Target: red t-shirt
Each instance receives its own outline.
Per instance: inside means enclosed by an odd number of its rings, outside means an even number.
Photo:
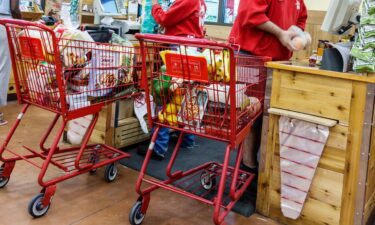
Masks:
[[[204,37],[204,18],[206,10],[206,6],[203,0],[176,0],[169,9],[168,11],[164,12],[160,5],[155,5],[152,9],[152,14],[158,24],[165,27],[165,34],[173,36],[193,36],[199,38]]]
[[[272,57],[273,60],[288,60],[292,57],[292,53],[282,45],[278,38],[255,27],[269,21],[273,22],[281,28],[285,30],[289,29],[293,24],[304,30],[307,18],[307,10],[303,0],[241,0],[240,2],[238,14],[234,24],[229,38],[231,42],[240,45],[241,49],[248,51],[255,55]]]

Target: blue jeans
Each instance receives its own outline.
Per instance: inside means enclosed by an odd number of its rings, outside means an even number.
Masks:
[[[156,141],[155,140],[154,152],[159,155],[164,157],[166,153],[168,150],[170,135],[169,131],[170,129],[169,128],[161,127],[159,130],[159,132]],[[184,137],[181,147],[185,148],[189,147],[193,147],[195,144],[195,135],[191,134],[185,134]],[[154,131],[155,130],[152,130],[152,134]]]

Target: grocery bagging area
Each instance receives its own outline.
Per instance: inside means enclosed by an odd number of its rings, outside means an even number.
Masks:
[[[8,212],[0,224],[210,224],[224,225],[239,224],[308,224],[373,225],[375,216],[375,149],[374,145],[375,61],[375,2],[371,0],[334,0],[326,1],[292,0],[251,1],[241,0],[77,0],[73,1],[43,0],[2,0],[0,4],[0,43],[0,82],[0,203],[0,212]]]

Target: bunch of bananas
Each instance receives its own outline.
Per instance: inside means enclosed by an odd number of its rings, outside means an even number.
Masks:
[[[207,49],[203,51],[203,55],[204,55],[207,61],[208,65],[208,72],[212,80],[219,82],[223,81],[224,82],[229,82],[230,80],[230,57],[229,52],[228,50],[224,50],[218,53],[216,53],[211,49]]]

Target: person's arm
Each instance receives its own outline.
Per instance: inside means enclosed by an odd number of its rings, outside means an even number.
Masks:
[[[179,23],[180,22],[192,14],[196,6],[196,1],[190,0],[176,0],[173,4],[169,9],[169,10],[165,12],[160,5],[159,5],[157,0],[153,0],[153,3],[152,14],[155,20],[158,24],[163,26],[165,27],[172,26]]]
[[[10,6],[12,17],[16,19],[22,19],[22,17],[19,5],[19,0],[10,0]]]
[[[272,22],[271,21],[267,21],[267,22],[260,25],[256,26],[257,28],[269,33],[277,37],[284,47],[288,48],[291,51],[295,50],[294,49],[292,42],[293,37],[297,36],[296,35],[296,34],[290,31],[281,29],[281,28]]]
[[[291,32],[284,30],[271,21],[267,15],[268,9],[270,4],[268,0],[252,0],[250,1],[241,1],[239,7],[240,11],[238,12],[244,15],[243,19],[242,26],[247,27],[254,27],[271,34],[277,37],[282,44],[291,51],[294,49],[291,43],[292,38],[296,35]]]

